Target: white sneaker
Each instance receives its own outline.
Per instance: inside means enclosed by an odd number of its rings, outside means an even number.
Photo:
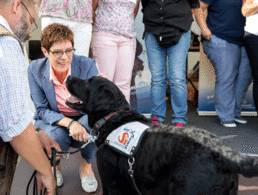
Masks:
[[[236,122],[242,124],[246,124],[247,122],[247,120],[246,120],[241,117],[238,117],[234,119],[235,121]]]
[[[63,184],[63,177],[61,171],[56,171],[57,185],[57,187],[61,187]]]
[[[223,122],[225,123],[221,122],[221,124],[225,127],[236,127],[237,126],[236,123],[232,122]]]

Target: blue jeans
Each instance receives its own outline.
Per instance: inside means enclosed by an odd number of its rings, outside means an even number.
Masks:
[[[163,48],[159,46],[153,34],[146,32],[144,37],[148,59],[149,68],[151,72],[151,95],[152,105],[151,112],[152,116],[156,115],[159,121],[164,122],[166,115],[166,103],[165,99],[166,95],[166,83],[167,77],[170,85],[171,99],[171,103],[174,113],[172,116],[172,123],[181,123],[186,124],[187,120],[186,114],[187,112],[187,91],[185,75],[186,61],[190,40],[191,30],[183,34],[178,44],[167,48]],[[168,60],[168,69],[167,66],[167,58]]]
[[[70,135],[69,137],[69,131],[67,128],[56,125],[49,125],[44,124],[45,129],[41,129],[61,146],[62,151],[66,151],[68,150],[70,146],[77,148],[81,147],[86,142],[82,142],[74,140]],[[81,154],[84,159],[90,164],[95,160],[96,153],[98,149],[95,143],[91,143],[81,150]],[[69,117],[76,121],[86,128],[89,134],[90,129],[88,125],[88,119],[87,115],[85,115],[81,117]],[[60,161],[58,161],[56,165],[58,165]]]
[[[230,43],[224,40],[213,35],[211,39],[202,41],[204,52],[210,60],[214,67],[216,75],[215,90],[215,108],[218,116],[222,122],[234,122],[235,117],[239,117],[241,113],[241,105],[245,96],[247,90],[252,80],[251,70],[248,59],[246,51],[244,47],[236,44]]]

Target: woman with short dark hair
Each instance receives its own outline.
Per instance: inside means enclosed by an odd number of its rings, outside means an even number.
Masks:
[[[42,50],[46,58],[35,60],[29,66],[28,73],[31,97],[36,109],[35,117],[35,125],[41,129],[59,144],[63,151],[67,151],[70,145],[77,147],[81,147],[87,140],[88,133],[90,129],[88,126],[88,117],[68,107],[65,103],[66,100],[70,95],[65,85],[68,75],[76,76],[82,79],[88,79],[99,74],[96,66],[95,61],[84,56],[79,56],[74,54],[74,36],[69,27],[55,23],[46,27],[43,31],[41,36]],[[88,193],[97,191],[97,182],[93,173],[91,163],[94,161],[97,148],[94,143],[91,143],[81,150],[82,157],[82,161],[80,165],[80,175],[83,189]],[[61,163],[57,167],[57,185],[60,187],[63,183],[63,178],[61,172]]]

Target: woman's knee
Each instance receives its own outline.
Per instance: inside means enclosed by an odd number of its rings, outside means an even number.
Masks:
[[[169,81],[170,85],[173,86],[179,86],[186,87],[186,82],[185,78],[171,78]]]
[[[80,118],[79,118],[77,122],[81,124],[87,131],[89,134],[91,130],[91,128],[89,127],[88,120],[88,115],[84,115]]]
[[[71,137],[69,136],[69,132],[66,128],[62,127],[58,127],[51,131],[51,132],[49,136],[55,141],[59,144],[62,150],[67,151],[69,148],[71,141]]]

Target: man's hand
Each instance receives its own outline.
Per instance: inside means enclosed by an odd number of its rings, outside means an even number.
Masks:
[[[212,34],[209,28],[202,28],[201,31],[202,36],[207,40],[210,40],[212,36]]]
[[[56,182],[53,175],[49,177],[42,176],[41,174],[37,172],[37,176],[36,174],[37,180],[37,186],[39,191],[40,191],[44,188],[42,187],[45,186],[47,190],[46,195],[54,195],[55,193],[56,186]]]
[[[42,187],[45,186],[47,190],[47,195],[54,195],[56,186],[56,182],[54,178],[53,174],[50,176],[44,176],[39,173],[37,173],[37,186],[39,191],[40,191],[44,188]],[[44,149],[45,149],[50,159],[52,153],[51,148],[55,148],[58,152],[61,152],[61,148],[60,148],[59,144],[49,137],[44,131],[40,130],[37,135],[43,148]],[[56,160],[58,160],[62,157],[58,156],[57,155]]]
[[[70,127],[69,131],[74,140],[80,141],[87,142],[88,138],[88,134],[86,130],[80,123],[76,122],[74,122]]]
[[[43,148],[44,149],[45,149],[49,158],[51,158],[51,152],[52,154],[51,148],[55,148],[58,152],[61,152],[61,148],[60,148],[59,144],[49,137],[44,131],[40,130],[38,133],[38,137]],[[57,155],[56,160],[58,160],[62,157],[58,156]]]

